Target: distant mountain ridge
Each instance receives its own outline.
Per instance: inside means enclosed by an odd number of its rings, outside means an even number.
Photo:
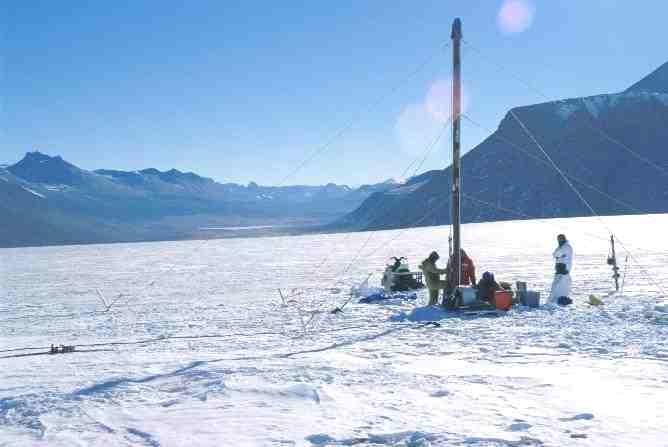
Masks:
[[[165,182],[178,184],[181,183],[192,183],[207,184],[216,183],[212,179],[200,176],[191,172],[182,172],[176,169],[162,172],[154,168],[149,168],[138,171],[125,171],[102,169],[95,170],[94,172],[132,185],[140,184],[145,180],[146,176],[153,176]]]
[[[590,211],[571,190],[513,116],[517,115],[598,213],[603,215],[668,212],[668,62],[621,93],[554,101],[515,108],[504,117],[496,131],[476,147],[462,157],[462,220],[472,222],[525,218],[565,217],[590,215]],[[450,223],[451,166],[443,170],[428,172],[412,179],[405,184],[372,195],[357,209],[335,223],[334,228],[352,230],[384,229],[423,225],[441,225]]]
[[[356,207],[372,193],[392,187],[392,181],[355,188],[331,183],[323,186],[261,186],[252,182],[245,186],[232,183],[223,184],[194,173],[175,170],[161,171],[154,168],[132,171],[102,169],[94,171],[83,170],[59,157],[36,152],[29,152],[18,162],[0,169],[0,210],[4,218],[0,225],[0,246],[33,245],[92,242],[130,241],[220,236],[214,233],[201,233],[199,229],[204,227],[293,225],[299,227],[320,224],[343,215]]]
[[[59,156],[51,157],[38,151],[26,153],[25,157],[16,164],[8,166],[7,170],[17,177],[21,178],[29,182],[40,183],[60,184],[64,185],[73,186],[84,182],[85,172],[64,160]]]
[[[354,188],[342,185],[272,187],[250,184],[220,183],[194,173],[150,168],[137,171],[102,170],[86,171],[58,157],[30,151],[20,162],[0,168],[0,246],[9,246],[220,237],[231,233],[203,233],[201,229],[250,226],[261,228],[287,225],[293,232],[334,230],[338,231],[382,229],[450,223],[451,168],[422,173],[401,184],[391,181]],[[509,219],[583,216],[591,214],[513,116],[518,116],[592,207],[601,215],[668,212],[668,62],[621,93],[566,99],[513,108],[501,121],[496,131],[462,158],[463,187],[462,217],[465,223]],[[244,234],[274,234],[270,231]]]
[[[668,94],[668,61],[651,73],[630,87],[627,91],[642,91]]]

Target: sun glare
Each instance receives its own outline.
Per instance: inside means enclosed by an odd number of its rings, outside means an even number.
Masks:
[[[506,34],[511,34],[520,33],[528,29],[531,25],[533,21],[535,10],[533,3],[529,0],[505,0],[499,10],[497,17],[497,23],[501,31]]]
[[[418,154],[423,152],[426,146],[441,130],[451,117],[452,109],[452,81],[447,79],[440,79],[433,82],[429,87],[423,101],[407,105],[397,119],[396,132],[403,151],[412,154]],[[466,93],[463,88],[462,95],[462,113],[466,111],[468,102]]]

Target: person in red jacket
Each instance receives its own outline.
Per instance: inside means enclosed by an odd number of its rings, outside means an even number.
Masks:
[[[473,261],[462,248],[461,251],[461,284],[458,285],[474,286],[477,284],[475,270],[475,266]],[[454,269],[451,267],[454,263],[454,257],[452,256],[449,261],[447,266],[448,274],[448,282],[451,289],[450,291],[454,290],[457,286],[454,273]]]

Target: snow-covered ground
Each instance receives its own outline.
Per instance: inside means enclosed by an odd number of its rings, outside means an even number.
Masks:
[[[514,309],[504,315],[448,315],[418,309],[426,300],[422,292],[417,302],[363,305],[352,302],[336,315],[327,312],[347,301],[350,288],[373,272],[370,282],[379,282],[381,269],[390,255],[407,255],[413,267],[434,248],[446,253],[448,230],[443,227],[366,233],[269,238],[14,249],[0,250],[0,445],[99,445],[193,446],[296,445],[523,445],[668,445],[668,304],[657,286],[668,283],[668,215],[604,218],[634,255],[628,262],[623,294],[607,296],[613,286],[606,260],[609,234],[596,218],[465,225],[464,246],[476,261],[478,272],[493,271],[499,280],[524,280],[544,297],[552,275],[551,253],[557,232],[567,233],[576,253],[573,274],[575,305],[565,308]],[[76,345],[76,353],[45,355],[51,344]],[[591,293],[603,299],[605,306],[592,307],[585,303]],[[95,289],[112,305],[107,312]],[[278,288],[283,288],[287,305],[282,304]],[[626,254],[619,246],[622,271]]]

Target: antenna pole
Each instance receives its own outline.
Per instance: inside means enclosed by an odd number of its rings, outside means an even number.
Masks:
[[[460,174],[460,141],[461,89],[461,54],[460,50],[462,34],[461,25],[461,20],[457,17],[453,22],[451,35],[453,52],[453,76],[452,99],[452,121],[453,135],[452,148],[453,152],[452,175],[452,208],[451,212],[453,231],[453,258],[454,262],[452,266],[455,270],[450,274],[456,283],[450,285],[451,290],[455,290],[461,283],[461,246],[460,231],[461,215],[460,192],[461,181]]]

